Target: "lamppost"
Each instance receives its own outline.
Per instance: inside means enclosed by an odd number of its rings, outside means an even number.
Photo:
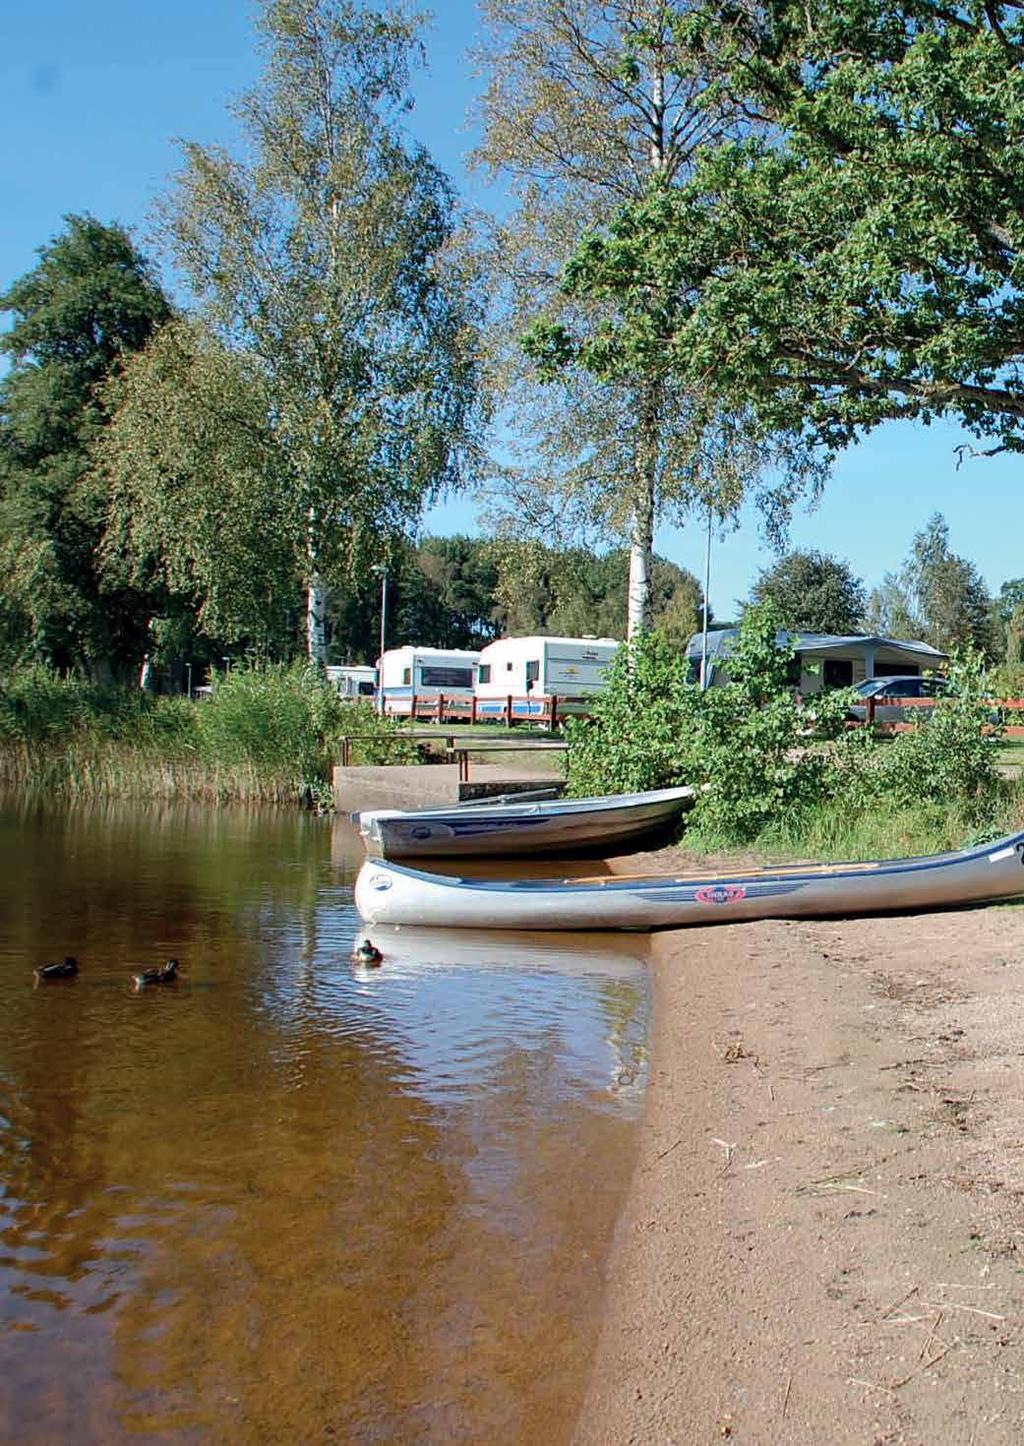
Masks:
[[[187,697],[190,701],[192,697],[192,668],[193,666],[191,662],[186,662],[185,665],[187,676]]]
[[[708,503],[703,610],[703,628],[700,673],[700,688],[703,692],[708,687],[707,662],[709,614],[709,600],[713,512],[710,498]]]
[[[383,660],[386,644],[387,612],[387,590],[388,572],[386,564],[381,564],[374,569],[381,575],[380,626],[378,669],[378,705],[379,713],[383,716],[385,709],[382,672],[383,668]]]

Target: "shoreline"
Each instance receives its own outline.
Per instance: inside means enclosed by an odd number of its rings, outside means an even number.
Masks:
[[[637,1162],[612,1245],[599,1339],[574,1438],[577,1443],[700,1443],[727,1439],[752,1443],[1012,1443],[1024,1438],[1024,975],[1024,908],[991,906],[957,912],[839,920],[770,921],[664,932],[651,937],[653,1035],[650,1073]],[[628,860],[632,869],[680,859],[667,852]]]

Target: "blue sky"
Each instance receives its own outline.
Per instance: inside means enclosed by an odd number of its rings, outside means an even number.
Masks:
[[[145,250],[148,240],[150,207],[176,163],[175,137],[229,143],[233,133],[226,103],[258,73],[250,7],[239,0],[179,0],[174,4],[118,0],[7,0],[0,8],[0,290],[34,264],[36,248],[60,230],[64,213],[82,211],[134,227]],[[953,548],[976,563],[993,592],[1007,579],[1024,575],[1024,547],[1018,525],[1024,458],[970,460],[957,472],[954,447],[965,438],[952,426],[919,427],[905,424],[885,426],[842,458],[817,510],[796,515],[791,534],[793,546],[816,547],[847,559],[870,588],[901,563],[913,535],[935,509],[947,516]],[[475,6],[467,0],[441,0],[427,38],[430,68],[419,80],[411,128],[474,201],[485,199],[479,183],[465,173],[464,158],[474,139],[466,116],[479,85],[464,57],[478,27]],[[756,517],[744,515],[740,530],[714,546],[710,601],[719,618],[730,614],[772,555],[759,538]],[[658,551],[703,576],[703,538],[701,526],[659,533]],[[436,532],[473,531],[475,522],[473,500],[458,497],[433,510],[425,529]]]

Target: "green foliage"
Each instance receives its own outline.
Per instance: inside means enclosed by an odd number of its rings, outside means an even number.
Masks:
[[[709,507],[725,518],[751,490],[779,521],[797,494],[821,481],[816,457],[749,426],[749,410],[742,402],[725,407],[703,377],[672,375],[672,349],[661,345],[668,310],[658,288],[635,287],[626,310],[649,344],[620,355],[617,368],[590,365],[606,337],[625,318],[610,288],[597,297],[559,287],[566,262],[588,236],[601,235],[621,204],[686,184],[701,148],[712,148],[738,120],[730,99],[700,55],[675,39],[673,9],[644,0],[580,0],[569,7],[555,0],[485,0],[478,62],[488,77],[482,108],[485,129],[476,157],[491,172],[508,180],[512,203],[487,237],[496,313],[488,334],[493,382],[513,421],[517,442],[495,467],[490,513],[496,532],[515,541],[531,535],[548,545],[630,546],[629,635],[652,624],[648,580],[655,528],[661,520],[680,522]],[[606,632],[619,636],[625,625],[618,619]]]
[[[883,744],[876,756],[850,780],[849,798],[854,804],[881,797],[907,808],[925,803],[947,805],[953,801],[966,817],[981,819],[989,813],[999,788],[997,761],[1002,728],[992,707],[991,683],[979,651],[969,646],[952,653],[948,669],[949,694],[939,699],[918,728]]]
[[[854,576],[848,563],[815,550],[791,552],[760,574],[751,591],[754,603],[772,602],[783,628],[843,635],[861,631],[866,602],[866,593],[862,582]]]
[[[1024,661],[1007,661],[988,671],[988,677],[992,696],[1001,700],[1014,700],[1024,698]],[[1014,723],[1018,721],[1019,713],[1007,717],[1004,721]]]
[[[833,750],[823,745],[828,740],[841,740],[850,695],[842,689],[815,697],[813,708],[801,708],[788,681],[795,652],[792,641],[781,647],[776,644],[778,616],[770,605],[747,609],[727,662],[728,682],[701,693],[692,688],[693,714],[688,739],[688,773],[700,790],[692,822],[704,838],[728,843],[749,841],[778,819],[797,815],[835,794],[841,777]]]
[[[35,746],[66,746],[83,737],[114,739],[134,738],[143,734],[155,710],[153,700],[141,690],[99,685],[78,679],[69,679],[44,666],[39,665],[19,670],[0,680],[0,741]]]
[[[575,794],[633,791],[685,782],[699,790],[691,817],[693,828],[722,842],[748,841],[781,814],[794,813],[828,795],[839,783],[832,757],[819,742],[841,733],[848,695],[836,692],[817,700],[813,715],[799,706],[787,681],[794,650],[776,647],[777,616],[770,607],[748,609],[728,662],[730,682],[703,692],[683,682],[683,656],[655,634],[619,650],[605,691],[594,701],[592,717],[567,724],[569,789]],[[811,746],[808,736],[812,729],[817,742]]]
[[[582,547],[559,549],[536,542],[500,540],[488,545],[496,564],[495,613],[505,634],[622,637],[626,622],[630,556],[624,548],[598,553]],[[662,558],[654,556],[651,574],[650,600],[652,624],[673,645],[683,648],[696,628],[703,604],[703,589],[692,573]]]
[[[566,722],[568,792],[575,796],[644,791],[690,781],[683,772],[685,754],[681,750],[681,739],[688,722],[689,691],[684,682],[684,656],[653,632],[619,648],[608,672],[608,685],[593,701],[589,718],[569,718]]]
[[[448,179],[403,132],[410,72],[419,52],[415,20],[392,7],[364,11],[349,0],[262,0],[257,14],[267,62],[259,84],[234,107],[244,143],[237,156],[195,142],[184,145],[184,166],[164,210],[168,243],[208,325],[259,374],[268,399],[264,422],[279,456],[277,472],[288,492],[284,511],[305,523],[301,581],[309,596],[309,655],[323,661],[323,587],[388,550],[388,541],[414,527],[423,504],[441,487],[459,484],[472,465],[477,414],[476,300],[474,282],[452,253],[455,199]]]
[[[394,763],[419,761],[419,752],[396,723],[378,717],[369,704],[344,702],[320,671],[302,663],[286,667],[253,663],[216,676],[210,700],[199,703],[180,697],[156,697],[135,687],[105,687],[60,676],[45,667],[22,669],[0,680],[0,773],[27,785],[45,778],[53,788],[80,792],[259,797],[310,801],[324,808],[343,734],[370,735],[353,747],[353,762]]]
[[[287,666],[250,664],[216,675],[209,701],[197,707],[201,748],[206,758],[229,764],[250,763],[261,769],[295,769],[304,784],[327,773],[331,762],[331,741],[342,731],[343,703],[320,670],[304,664]]]
[[[404,736],[405,726],[401,721],[381,716],[368,699],[345,701],[341,732],[352,737],[351,760],[353,765],[415,764],[426,761],[426,755],[416,741]]]
[[[767,6],[714,5],[677,10],[675,37],[688,56],[708,66],[757,120],[734,143],[705,148],[693,179],[675,190],[655,186],[601,235],[594,234],[579,248],[568,278],[575,296],[609,305],[609,322],[585,344],[581,359],[601,376],[616,376],[658,355],[680,383],[710,378],[720,400],[749,403],[763,428],[838,449],[884,419],[954,415],[992,448],[1024,449],[1020,258],[1024,203],[1019,181],[1024,153],[1024,15],[1012,4],[952,6],[825,0],[810,12],[795,0]]]
[[[113,418],[93,448],[94,465],[110,496],[104,550],[108,573],[140,589],[158,590],[169,600],[158,611],[165,616],[173,604],[192,613],[200,636],[235,647],[240,644],[286,656],[294,642],[305,557],[305,519],[285,476],[269,419],[271,402],[264,375],[252,358],[229,350],[199,323],[178,320],[165,325],[127,365],[107,392]]]
[[[937,511],[914,537],[908,557],[898,575],[887,574],[882,588],[872,594],[869,616],[871,624],[887,636],[920,638],[943,651],[962,646],[976,646],[991,657],[996,645],[993,624],[992,605],[980,574],[973,563],[951,552],[948,524]]]
[[[698,790],[687,833],[704,848],[830,833],[834,840],[855,838],[860,818],[876,819],[888,810],[976,824],[991,818],[1000,788],[996,760],[999,727],[993,724],[989,688],[980,653],[969,648],[954,656],[950,666],[951,695],[939,702],[916,731],[878,740],[866,729],[847,730],[845,723],[852,690],[835,690],[801,707],[787,681],[795,648],[776,644],[778,617],[767,605],[748,609],[728,660],[728,682],[703,692],[682,682],[680,659],[655,636],[619,650],[607,690],[595,701],[592,719],[572,721],[567,728],[569,787],[574,794],[634,791],[687,781]]]
[[[142,655],[147,616],[154,610],[154,599],[132,584],[104,574],[99,547],[106,521],[106,492],[89,468],[89,450],[108,422],[101,387],[169,316],[169,304],[124,228],[104,225],[89,217],[68,216],[65,231],[39,250],[39,263],[0,297],[0,309],[13,314],[10,329],[0,335],[0,350],[12,363],[0,384],[0,615],[9,654],[105,676],[135,667]]]

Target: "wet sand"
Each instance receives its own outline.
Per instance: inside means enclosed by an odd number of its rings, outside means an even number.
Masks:
[[[603,1327],[575,1440],[581,1443],[921,1443],[1020,1442],[1024,1429],[1024,907],[989,907],[951,913],[845,921],[775,921],[662,933],[652,937],[653,1052],[639,1158],[612,1252]],[[668,852],[613,862],[620,871],[673,866]]]

